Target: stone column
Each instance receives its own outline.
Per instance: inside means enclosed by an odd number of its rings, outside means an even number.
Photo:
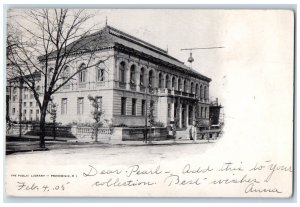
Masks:
[[[185,116],[187,117],[185,117],[186,119],[185,118],[186,126],[190,125],[189,124],[189,106],[190,105],[186,104]]]
[[[192,108],[192,123],[194,126],[195,122],[194,124],[195,120],[195,116],[196,110],[197,105],[193,105]]]
[[[177,103],[179,107],[179,112],[178,117],[179,115],[179,120],[178,127],[181,128],[182,128],[182,117],[183,119],[182,114],[182,104],[181,103]]]
[[[137,70],[135,74],[135,79],[136,87],[136,91],[140,91],[140,70]]]
[[[130,69],[129,65],[126,65],[125,74],[126,88],[128,90],[130,90]]]
[[[172,100],[171,107],[170,111],[171,109],[171,113],[170,116],[171,114],[170,119],[172,121],[174,121],[174,112],[175,108],[174,110],[175,106],[175,98],[174,100]]]

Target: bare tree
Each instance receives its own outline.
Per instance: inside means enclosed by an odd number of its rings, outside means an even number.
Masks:
[[[8,26],[7,47],[7,61],[9,65],[7,72],[9,78],[18,77],[24,84],[32,92],[40,110],[40,127],[41,131],[40,140],[40,147],[45,148],[45,124],[47,112],[47,108],[52,95],[61,89],[64,85],[73,80],[77,74],[96,65],[93,60],[97,55],[97,51],[100,40],[100,32],[91,34],[95,27],[88,22],[95,16],[84,10],[52,9],[33,9],[19,11],[9,22]],[[71,73],[65,71],[67,65],[79,60],[85,60],[86,64]],[[42,91],[37,90],[37,81],[41,81]],[[111,57],[100,57],[103,63]],[[40,74],[39,80],[36,79],[36,74]]]

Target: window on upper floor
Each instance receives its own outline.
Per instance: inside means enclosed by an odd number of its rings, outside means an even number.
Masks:
[[[178,90],[181,91],[182,91],[182,81],[179,77],[178,82]]]
[[[208,98],[207,86],[204,86],[204,99],[207,100]]]
[[[153,70],[150,70],[149,73],[149,78],[148,83],[149,81],[149,87],[152,88],[154,87],[154,74]]]
[[[163,82],[163,74],[161,73],[159,73],[159,88],[163,88],[164,87]]]
[[[187,82],[188,81],[184,80],[183,85],[183,91],[186,92],[187,90]]]
[[[168,75],[166,75],[165,88],[169,88],[170,84],[170,76]]]
[[[174,88],[175,90],[175,76],[174,78],[173,76],[171,85],[172,89]]]
[[[195,83],[191,82],[190,91],[190,93],[194,93],[194,84]]]
[[[86,68],[86,65],[85,64],[81,64],[80,68],[79,66],[79,72],[80,70],[79,75],[79,83],[85,83],[87,78],[87,76],[86,78],[87,72],[85,68]]]
[[[135,82],[135,77],[136,69],[135,65],[132,65],[130,68],[130,82],[131,84],[135,84],[136,80]]]
[[[97,66],[96,71],[96,78],[97,82],[101,82],[105,80],[105,67],[104,63],[101,63]]]
[[[13,94],[16,94],[17,90],[17,87],[14,87],[13,90]]]
[[[200,97],[202,100],[203,96],[203,87],[204,86],[200,85]]]
[[[64,68],[62,77],[63,81],[66,81],[67,77],[68,79],[70,75],[70,67],[69,66],[65,66]]]
[[[145,70],[142,66],[140,73],[140,85],[143,86],[144,86],[144,78]]]
[[[126,65],[124,61],[122,61],[119,66],[119,81],[123,83],[125,83],[126,79],[125,73],[125,69]]]

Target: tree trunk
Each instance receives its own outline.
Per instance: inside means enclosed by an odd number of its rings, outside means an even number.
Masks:
[[[41,148],[45,148],[45,125],[46,111],[44,108],[41,112],[40,127],[40,144],[39,144]]]

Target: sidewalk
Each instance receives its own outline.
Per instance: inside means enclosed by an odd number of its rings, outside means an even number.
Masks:
[[[206,141],[208,140],[197,140],[195,141],[186,139],[168,140],[156,141],[152,141],[151,144],[149,142],[145,143],[144,141],[127,141],[111,140],[110,143],[106,143],[99,141],[100,142],[95,142],[91,140],[90,142],[80,142],[75,139],[77,138],[67,138],[57,137],[54,141],[53,137],[46,137],[45,141],[46,143],[46,148],[39,148],[39,137],[33,136],[27,136],[25,135],[20,138],[16,135],[7,135],[6,138],[6,154],[10,154],[20,152],[46,151],[48,150],[63,149],[86,148],[90,147],[97,148],[105,148],[133,146],[170,145],[193,144],[209,144],[214,143],[214,140]]]

